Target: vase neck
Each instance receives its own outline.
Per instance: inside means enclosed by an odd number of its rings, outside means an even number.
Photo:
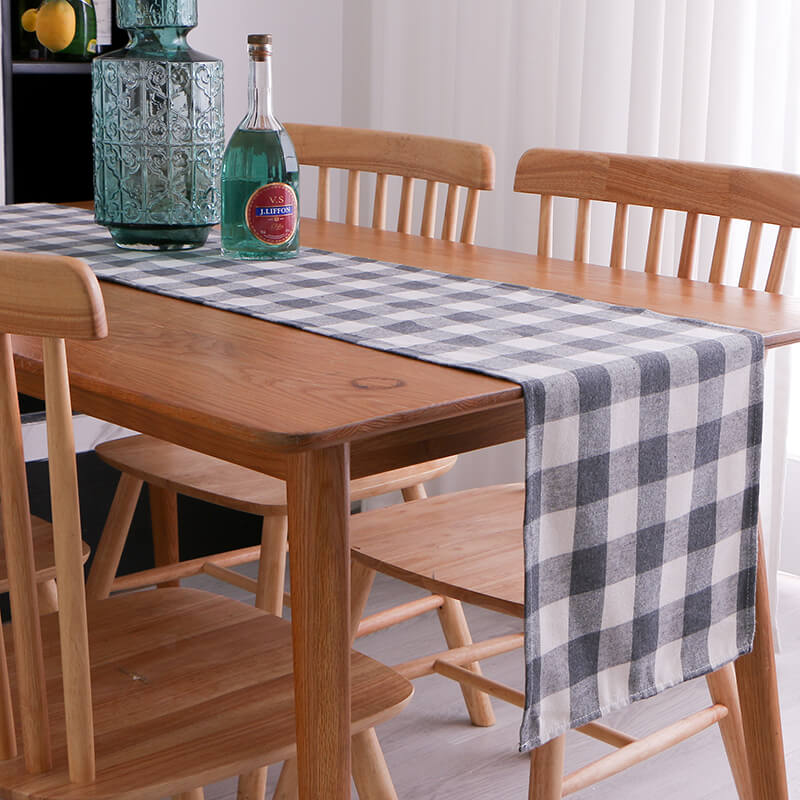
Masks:
[[[189,47],[186,38],[191,28],[163,27],[161,28],[136,28],[129,31],[130,41],[127,47],[141,52],[156,53],[174,52],[178,50],[185,50]]]

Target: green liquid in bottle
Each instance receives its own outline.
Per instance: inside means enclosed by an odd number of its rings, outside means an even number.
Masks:
[[[96,18],[92,0],[68,0],[75,12],[76,20],[76,33],[71,43],[63,50],[58,52],[58,57],[68,60],[89,60],[97,54],[96,29]]]
[[[240,127],[232,136],[225,153],[222,170],[222,220],[221,229],[223,254],[238,259],[280,259],[294,257],[298,251],[299,225],[295,224],[293,233],[288,240],[280,244],[269,244],[254,235],[247,223],[247,207],[251,197],[259,188],[272,183],[288,184],[297,196],[299,192],[299,170],[293,144],[285,130],[244,129]]]

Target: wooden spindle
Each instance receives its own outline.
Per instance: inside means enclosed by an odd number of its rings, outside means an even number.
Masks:
[[[88,633],[75,453],[65,344],[63,339],[44,339],[43,346],[47,424],[48,458],[50,475],[54,546],[59,600],[59,627],[64,694],[66,738],[70,779],[75,783],[89,783],[95,776],[94,732],[89,657]]]
[[[689,212],[686,216],[684,231],[678,269],[678,277],[685,278],[693,278],[698,228],[698,214],[694,212]]]
[[[403,233],[410,233],[411,229],[414,183],[412,178],[408,176],[404,176],[402,182],[397,231]]]
[[[755,281],[758,255],[761,236],[763,228],[763,223],[759,221],[752,221],[750,225],[748,237],[739,284],[740,288],[748,288],[752,289]]]
[[[480,190],[473,188],[468,189],[460,239],[461,242],[467,244],[474,244],[477,222],[477,218],[480,195]]]
[[[30,517],[11,338],[7,333],[0,336],[0,449],[0,484],[4,488],[0,510],[2,514],[12,616],[14,620],[13,631],[23,747],[26,767],[31,774],[47,771],[51,765],[50,737],[37,592],[35,586],[35,571]],[[3,703],[1,725],[7,745],[14,739],[11,705]],[[0,688],[0,699],[10,697],[8,684]],[[7,679],[7,669],[3,669],[0,680]],[[5,659],[5,650],[0,655]]]
[[[779,230],[765,287],[766,292],[780,292],[782,287],[792,231],[791,226],[781,226]]]
[[[658,274],[661,260],[661,251],[663,230],[664,208],[653,208],[651,218],[648,243],[645,262],[645,273]]]
[[[566,736],[563,734],[530,751],[530,765],[529,788],[528,796],[529,800],[559,800],[562,796],[565,743]]]
[[[580,262],[585,262],[587,259],[589,234],[590,228],[590,215],[591,207],[589,198],[580,198],[578,202],[574,254],[574,260]]]
[[[421,230],[421,236],[429,238],[433,237],[435,233],[435,220],[437,207],[438,189],[438,182],[429,179],[426,184]]]
[[[552,195],[540,195],[537,254],[548,258],[552,256]]]
[[[388,175],[384,173],[376,173],[375,195],[374,199],[372,227],[379,230],[386,230],[387,201],[387,195]]]
[[[744,738],[740,705],[733,663],[728,663],[716,671],[706,675],[707,686],[713,703],[728,708],[728,714],[719,721],[720,732],[736,787],[738,797],[742,800],[754,800],[751,791],[751,781],[747,759],[747,750]]]
[[[348,175],[347,207],[346,216],[346,223],[352,225],[359,225],[360,197],[360,171],[356,170],[349,170]]]
[[[616,208],[610,262],[611,268],[624,268],[627,232],[628,204],[622,203],[617,203]]]
[[[275,516],[264,516],[262,524],[261,550],[258,574],[258,585],[255,601],[255,606],[278,617],[282,617],[286,560],[287,518],[284,514]]]
[[[449,184],[447,193],[442,230],[442,239],[448,241],[456,241],[457,222],[459,206],[459,193],[460,187],[453,184]]]
[[[729,241],[729,235],[731,219],[728,217],[721,217],[719,220],[709,276],[709,282],[718,284],[723,282]]]
[[[122,472],[117,489],[102,532],[93,560],[86,586],[87,598],[94,600],[102,599],[109,596],[128,534],[144,481],[127,472]]]
[[[324,221],[330,221],[330,171],[328,167],[323,166],[319,168],[318,179],[317,204],[317,219]]]

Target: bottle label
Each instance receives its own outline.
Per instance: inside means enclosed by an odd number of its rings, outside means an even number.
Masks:
[[[298,210],[297,196],[292,186],[285,183],[275,182],[259,187],[249,198],[245,211],[246,223],[252,234],[262,242],[272,245],[282,245],[289,241],[294,235],[297,226]]]

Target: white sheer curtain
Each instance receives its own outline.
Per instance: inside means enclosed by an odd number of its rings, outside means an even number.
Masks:
[[[370,80],[345,83],[343,123],[469,139],[491,144],[497,156],[497,190],[482,200],[477,243],[519,250],[535,250],[536,199],[513,194],[513,175],[518,158],[527,147],[545,146],[616,151],[730,163],[796,171],[800,165],[797,88],[800,84],[800,3],[782,0],[492,0],[345,0],[345,52]],[[771,358],[765,432],[762,507],[768,535],[767,558],[774,583],[778,563],[788,414],[789,354],[781,351]],[[463,465],[440,489],[518,477],[522,457],[503,448],[482,457],[462,459]],[[610,211],[608,217],[594,213],[590,260],[608,259]],[[633,215],[628,254],[631,265],[644,253],[647,219]],[[572,212],[560,227],[556,208],[555,255],[570,253]],[[699,263],[707,268],[715,230],[709,224],[701,233]],[[679,225],[665,240],[665,261],[670,264],[682,231]],[[347,16],[358,21],[361,35],[348,34]],[[744,248],[733,241],[730,267]]]

